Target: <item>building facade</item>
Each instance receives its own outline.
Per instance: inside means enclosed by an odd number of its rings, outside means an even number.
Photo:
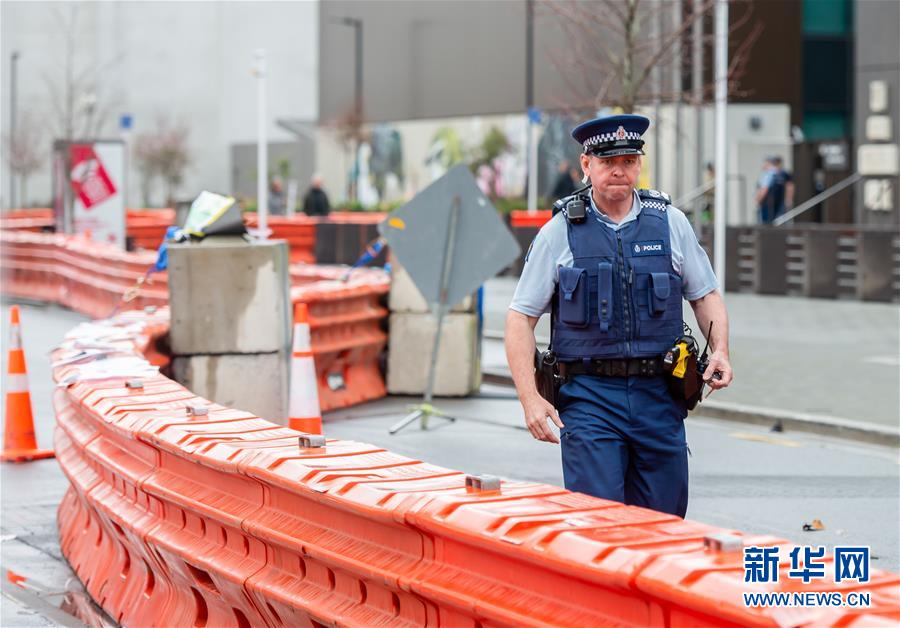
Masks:
[[[295,135],[276,124],[279,118],[300,118],[314,122],[318,116],[318,2],[14,2],[0,3],[2,30],[2,126],[5,134],[9,133],[10,63],[12,52],[18,52],[16,91],[18,128],[28,125],[47,156],[54,139],[60,138],[67,91],[75,92],[70,105],[76,121],[75,134],[127,140],[132,146],[139,135],[156,133],[161,119],[171,128],[186,128],[190,162],[178,191],[179,198],[192,198],[203,189],[231,193],[235,181],[256,177],[255,162],[236,174],[231,147],[256,141],[257,108],[256,81],[252,72],[255,48],[267,49],[268,131],[272,143],[295,142]],[[132,158],[128,174],[129,206],[160,205],[164,200],[160,184],[151,185],[151,199],[142,198],[142,177]],[[27,198],[16,204],[47,204],[50,198],[50,159],[29,181]],[[2,177],[4,207],[8,207],[8,163],[5,150]],[[130,116],[131,130],[120,129],[121,116]],[[312,167],[310,158],[304,172],[293,174],[307,179]],[[274,154],[269,166],[277,171],[278,155]]]

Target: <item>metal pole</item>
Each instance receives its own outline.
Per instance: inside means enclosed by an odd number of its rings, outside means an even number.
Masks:
[[[696,16],[697,7],[701,5],[702,0],[693,0],[693,10],[695,14],[695,20],[692,26],[693,49],[692,88],[695,104],[695,135],[696,167],[695,186],[700,187],[704,182],[704,177],[703,88],[704,79],[703,64],[703,24],[705,16]],[[692,215],[695,234],[699,235],[701,231],[701,212],[703,203],[701,197],[695,203]]]
[[[448,229],[444,248],[438,302],[431,304],[437,315],[437,325],[433,347],[429,362],[429,368],[424,396],[424,403],[391,427],[388,432],[393,435],[419,418],[422,429],[427,429],[429,416],[436,416],[455,423],[455,418],[437,411],[431,404],[432,400],[436,373],[438,354],[442,332],[443,321],[446,313],[452,305],[448,303],[447,293],[451,277],[453,264],[458,220],[460,209],[460,197],[455,195],[450,213]]]
[[[268,239],[268,186],[267,131],[266,82],[267,69],[266,64],[266,49],[256,49],[255,54],[256,59],[257,97],[258,118],[257,131],[258,136],[257,153],[257,206],[259,239]]]
[[[362,99],[363,79],[363,39],[362,20],[358,18],[346,18],[346,23],[354,28],[355,34],[355,72],[354,95],[354,103],[356,122],[361,129],[363,117],[363,103]],[[359,154],[361,145],[361,141],[358,136],[355,143],[354,162],[354,192],[353,196],[354,200],[359,200],[360,170]]]
[[[361,19],[355,19],[351,18],[351,22],[355,30],[355,106],[356,114],[361,123],[363,114],[362,87],[363,88],[363,30]]]
[[[653,162],[653,177],[651,183],[652,187],[659,189],[663,189],[661,178],[661,149],[660,134],[661,88],[662,83],[661,68],[661,62],[654,67],[652,75],[653,77],[652,83],[653,95],[653,138],[654,142],[653,151],[654,155]],[[662,39],[662,7],[657,7],[657,13],[656,18],[653,22],[654,35],[653,38],[657,43]]]
[[[528,148],[529,170],[528,181],[528,211],[532,213],[536,212],[538,180],[538,142],[537,138],[538,128],[538,123],[532,120],[529,115],[528,130],[529,145]]]
[[[329,19],[333,23],[348,26],[354,28],[355,65],[354,70],[354,123],[357,129],[361,127],[364,113],[363,108],[363,24],[361,18],[345,16]],[[359,200],[359,165],[360,140],[357,136],[354,140],[354,148],[353,163],[354,169],[351,189],[350,200]]]
[[[727,154],[726,115],[727,111],[728,63],[728,0],[717,0],[715,10],[715,67],[715,89],[716,103],[715,118],[716,134],[715,177],[716,181],[715,196],[714,235],[714,268],[724,293],[726,282],[725,255],[725,244],[727,217]]]
[[[537,190],[537,150],[535,133],[536,129],[536,122],[532,120],[532,108],[534,104],[533,65],[534,17],[534,0],[526,0],[526,105],[527,119],[526,133],[527,177],[528,181],[527,194],[527,208],[529,213],[536,212]]]
[[[11,147],[17,142],[16,130],[17,120],[17,64],[20,54],[17,50],[11,53],[10,90],[10,122],[9,139]],[[17,203],[13,167],[11,160],[8,162],[9,174],[9,209],[17,209]]]
[[[526,0],[526,100],[526,108],[533,106],[534,102],[533,67],[533,51],[534,29],[534,0]]]
[[[452,270],[460,203],[460,197],[455,195],[449,219],[448,233],[445,243],[445,247],[439,294],[439,301],[436,305],[437,315],[437,327],[434,344],[430,360],[428,379],[425,394],[425,402],[430,404],[432,400],[436,373],[438,352],[441,336],[443,319],[450,304],[447,303],[447,293]]]
[[[672,76],[673,82],[674,116],[675,134],[673,140],[675,144],[674,184],[671,191],[672,196],[681,195],[683,188],[683,176],[684,170],[682,162],[683,158],[683,144],[681,140],[682,124],[681,106],[682,94],[682,36],[679,37],[675,47],[673,57],[673,67]],[[677,29],[683,20],[683,0],[674,0],[673,5],[673,30]]]
[[[862,179],[862,175],[858,173],[853,174],[813,197],[772,221],[773,226],[780,226],[790,222],[796,217],[837,193],[850,186]]]

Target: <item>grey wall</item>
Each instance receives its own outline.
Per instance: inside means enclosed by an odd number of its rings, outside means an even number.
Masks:
[[[301,201],[308,186],[315,167],[315,149],[313,141],[309,139],[300,139],[293,142],[270,143],[268,147],[268,166],[270,176],[279,176],[279,161],[286,159],[290,164],[290,175],[284,183],[286,193],[288,180],[293,179],[298,181],[298,197]],[[231,193],[248,198],[257,198],[257,147],[255,143],[231,145]]]
[[[352,110],[354,94],[354,28],[333,22],[343,15],[362,19],[363,25],[364,74],[363,83],[365,118],[371,122],[521,112],[526,109],[526,4],[524,0],[446,1],[411,2],[402,0],[377,1],[323,0],[320,9],[320,80],[319,103],[320,121],[327,122]],[[565,82],[574,78],[572,71],[566,79],[559,69],[571,59],[572,49],[548,3],[535,2],[534,75],[535,103],[542,108],[572,107],[573,103]]]
[[[412,2],[387,0],[376,2],[354,1],[322,1],[320,11],[320,119],[328,120],[346,113],[353,105],[354,83],[354,29],[332,21],[340,16],[350,16],[362,19],[363,27],[365,118],[371,121],[395,120],[518,111],[523,109],[524,93],[525,10],[522,1],[450,2]]]
[[[895,0],[856,1],[855,26],[856,30],[855,45],[856,80],[855,89],[855,134],[858,146],[870,142],[866,137],[866,121],[869,115],[869,83],[874,80],[887,81],[889,92],[888,112],[880,115],[890,115],[893,136],[890,142],[896,145],[900,136],[900,40],[897,35],[900,30],[900,3]],[[900,180],[897,176],[880,178],[892,179],[893,185],[893,209],[889,211],[873,211],[865,208],[862,190],[856,195],[857,215],[862,223],[874,225],[900,225]],[[880,141],[871,143],[887,143]]]

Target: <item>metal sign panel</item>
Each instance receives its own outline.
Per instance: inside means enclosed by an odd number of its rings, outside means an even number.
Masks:
[[[482,193],[466,165],[457,165],[378,225],[379,233],[383,236],[422,294],[434,311],[441,300],[440,289],[448,234],[451,230],[451,216],[454,205],[458,204],[454,241],[452,246],[445,304],[449,309],[515,260],[520,253],[520,247],[487,197]]]

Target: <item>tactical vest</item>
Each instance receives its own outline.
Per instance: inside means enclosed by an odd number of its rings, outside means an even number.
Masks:
[[[672,268],[670,233],[667,211],[669,197],[655,190],[639,190],[641,210],[637,218],[615,231],[589,213],[586,220],[577,225],[567,219],[568,240],[574,259],[573,267],[558,267],[559,277],[553,306],[552,347],[560,361],[653,357],[662,356],[682,333],[682,279]]]

